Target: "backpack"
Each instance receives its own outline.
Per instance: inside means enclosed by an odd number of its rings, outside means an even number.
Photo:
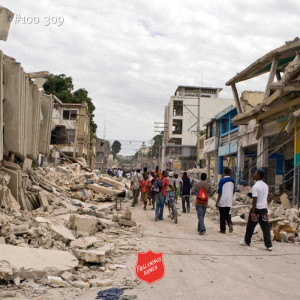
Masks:
[[[198,193],[197,196],[196,201],[199,203],[203,204],[207,204],[208,202],[208,197],[206,189],[202,187]]]
[[[161,192],[162,187],[162,183],[161,180],[156,180],[153,184],[151,188],[152,192],[158,193]]]

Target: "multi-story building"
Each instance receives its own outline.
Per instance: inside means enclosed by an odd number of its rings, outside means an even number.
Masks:
[[[196,166],[200,160],[200,153],[197,153],[197,148],[198,136],[203,128],[204,130],[203,121],[211,118],[219,111],[234,103],[233,99],[223,99],[218,97],[222,89],[220,88],[199,87],[191,86],[178,86],[173,97],[172,95],[168,104],[165,108],[165,112],[164,121],[166,128],[163,140],[162,162],[163,168],[169,167],[168,168],[173,169],[173,164],[175,161],[177,165],[181,165],[181,169],[185,170]]]
[[[235,177],[237,162],[237,150],[238,130],[239,130],[238,126],[233,126],[232,121],[233,117],[236,116],[237,112],[236,108],[232,105],[219,112],[216,116],[206,123],[206,139],[204,142],[204,148],[203,150],[206,157],[206,164],[207,172],[210,179],[210,172],[211,166],[213,166],[214,172],[214,181],[217,182],[223,174],[223,170],[224,166],[229,167],[233,170],[233,177]]]
[[[51,144],[55,145],[60,151],[73,158],[82,157],[89,163],[90,149],[90,120],[88,110],[88,106],[86,102],[81,103],[83,104],[75,103],[63,103],[57,99],[55,105],[54,105],[52,121],[53,123],[53,128],[51,136]]]

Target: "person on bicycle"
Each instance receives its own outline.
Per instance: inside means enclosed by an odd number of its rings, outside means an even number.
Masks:
[[[204,223],[204,219],[206,211],[208,204],[208,198],[213,195],[213,191],[211,185],[207,180],[207,175],[206,173],[202,173],[200,177],[200,181],[194,184],[191,190],[191,194],[193,195],[197,193],[196,197],[196,201],[195,201],[198,218],[198,231],[200,235],[202,235],[206,232],[206,228]]]

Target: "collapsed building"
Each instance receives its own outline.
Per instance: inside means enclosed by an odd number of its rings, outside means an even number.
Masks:
[[[228,81],[226,85],[231,86],[236,104],[238,114],[233,120],[233,124],[240,126],[238,149],[238,170],[240,184],[251,184],[251,174],[256,168],[264,171],[266,175],[266,180],[273,192],[279,194],[286,192],[292,196],[294,204],[300,203],[300,80],[300,41],[297,37],[294,41],[287,42],[282,46],[273,50],[257,60],[244,70]],[[244,92],[240,98],[236,87],[237,83],[265,74],[269,73],[264,93],[252,92]],[[276,76],[277,81],[273,82]]]

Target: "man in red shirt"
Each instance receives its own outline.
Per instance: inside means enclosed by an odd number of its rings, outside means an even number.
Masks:
[[[141,195],[141,199],[144,204],[144,210],[146,210],[147,202],[149,196],[151,185],[151,183],[148,177],[147,173],[144,173],[143,175],[143,179],[141,180],[140,187]]]
[[[170,183],[167,177],[167,173],[168,172],[164,171],[162,173],[162,190],[161,192],[163,197],[162,199],[162,203],[159,203],[160,209],[160,211],[158,215],[156,215],[156,219],[164,220],[163,219],[163,212],[165,200],[166,200],[167,188],[168,187],[172,190],[174,191],[174,188]]]

